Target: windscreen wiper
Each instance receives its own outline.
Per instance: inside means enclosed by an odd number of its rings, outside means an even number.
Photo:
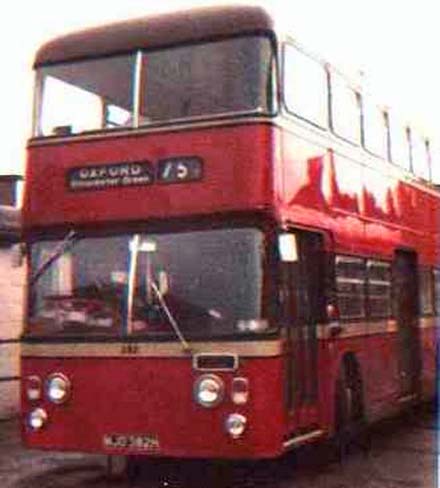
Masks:
[[[76,232],[71,229],[63,239],[57,246],[52,253],[40,266],[35,272],[30,281],[31,286],[45,273],[56,260],[73,246],[76,241]]]
[[[155,294],[171,325],[175,333],[182,345],[183,351],[191,353],[192,351],[191,347],[186,340],[177,322],[171,312],[167,304],[163,295],[156,284],[152,279],[151,283],[151,287]]]

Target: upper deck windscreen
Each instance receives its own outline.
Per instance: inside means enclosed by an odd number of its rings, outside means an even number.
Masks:
[[[270,38],[263,36],[248,36],[217,41],[186,45],[90,60],[65,63],[39,68],[37,72],[38,88],[35,136],[67,135],[112,128],[127,128],[150,124],[237,113],[270,113],[273,109],[272,104],[273,66],[274,60]]]

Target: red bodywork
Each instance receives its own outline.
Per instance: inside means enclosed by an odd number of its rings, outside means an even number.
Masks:
[[[89,224],[136,221],[157,218],[168,218],[237,211],[261,209],[273,202],[271,161],[272,157],[272,131],[269,125],[254,124],[221,128],[149,134],[99,140],[81,141],[30,148],[27,178],[33,183],[28,188],[23,219],[26,227],[73,224]],[[66,172],[73,167],[135,161],[150,161],[155,167],[159,160],[178,156],[198,156],[204,161],[204,176],[202,181],[183,184],[141,186],[94,191],[66,191]]]
[[[333,251],[377,256],[391,259],[395,248],[417,249],[421,263],[434,265],[439,259],[440,242],[437,227],[440,205],[436,193],[382,174],[379,160],[367,167],[352,163],[352,156],[339,153],[339,149],[324,150],[267,121],[181,130],[165,130],[105,137],[73,138],[66,142],[44,141],[30,146],[26,178],[28,183],[23,214],[26,235],[51,227],[93,225],[110,226],[129,222],[262,211],[278,222],[325,231]],[[193,401],[193,384],[197,375],[189,359],[100,357],[59,358],[26,356],[22,358],[22,376],[37,375],[44,379],[53,372],[62,372],[72,380],[72,397],[67,404],[57,406],[41,401],[51,420],[42,432],[23,431],[25,442],[32,447],[103,452],[102,439],[106,433],[152,433],[158,436],[161,448],[157,454],[167,456],[250,458],[278,456],[283,450],[283,442],[291,436],[319,427],[325,434],[332,431],[334,384],[341,358],[346,351],[356,352],[365,380],[365,402],[373,416],[398,398],[397,340],[394,333],[342,340],[321,340],[319,352],[319,392],[319,404],[296,410],[290,417],[285,408],[285,357],[246,358],[236,373],[219,373],[228,387],[234,375],[246,376],[250,383],[250,402],[242,407],[234,406],[229,399],[216,409],[204,409]],[[203,180],[185,184],[153,185],[92,191],[69,191],[65,180],[70,168],[133,161],[150,161],[154,166],[161,159],[177,156],[199,156],[204,162]],[[422,384],[428,395],[435,387],[435,328],[422,330],[423,358]],[[224,433],[225,416],[232,412],[245,413],[250,427],[243,438],[234,441]],[[27,415],[33,405],[22,395],[23,415]]]
[[[294,222],[299,225],[326,230],[333,237],[336,251],[390,256],[397,247],[416,248],[423,262],[432,263],[439,261],[440,237],[437,224],[440,214],[438,194],[384,175],[378,160],[377,167],[362,167],[336,151],[314,147],[288,132],[271,125],[255,123],[193,130],[130,135],[110,138],[73,141],[30,147],[26,178],[30,183],[26,189],[23,219],[25,230],[65,224],[79,225],[136,221],[246,211],[269,210],[281,220]],[[67,171],[72,168],[133,161],[149,161],[155,166],[160,159],[195,155],[204,161],[204,176],[202,180],[185,184],[154,185],[87,191],[68,191],[67,186]]]
[[[160,446],[158,450],[148,454],[177,457],[217,457],[238,458],[271,457],[280,454],[283,437],[284,414],[281,401],[283,381],[281,359],[256,359],[248,361],[237,373],[216,373],[225,383],[227,394],[223,403],[218,408],[208,409],[200,406],[193,400],[193,384],[200,373],[194,371],[190,359],[163,358],[147,359],[76,358],[72,359],[27,359],[23,365],[23,376],[37,373],[44,378],[56,371],[64,373],[72,381],[72,399],[65,405],[54,405],[46,401],[42,403],[50,418],[50,424],[41,432],[24,432],[29,447],[96,452],[103,451],[103,439],[106,434],[132,434],[157,436]],[[251,379],[251,395],[247,405],[239,407],[234,405],[228,396],[232,379],[237,374]],[[224,426],[227,414],[240,413],[249,418],[250,427],[245,436],[235,441],[226,435]],[[23,397],[24,413],[28,410],[27,401]],[[108,454],[119,450],[104,449]],[[266,415],[269,406],[272,415]],[[140,454],[137,449],[132,454]]]

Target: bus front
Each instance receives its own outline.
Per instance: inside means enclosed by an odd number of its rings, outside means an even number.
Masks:
[[[258,9],[223,10],[183,16],[160,17],[82,32],[53,41],[40,50],[36,62],[35,134],[28,144],[27,183],[23,216],[29,270],[27,315],[22,348],[22,433],[28,447],[126,455],[229,458],[274,457],[282,451],[284,418],[282,345],[277,325],[275,227],[272,209],[275,191],[272,165],[274,138],[270,121],[276,109],[275,47],[270,20]]]

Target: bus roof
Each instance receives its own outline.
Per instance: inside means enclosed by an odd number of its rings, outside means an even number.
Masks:
[[[169,14],[164,14],[116,23],[84,30],[57,38],[43,45],[38,52],[35,59],[34,67],[78,59],[83,59],[130,52],[140,49],[168,46],[188,42],[194,42],[243,34],[269,33],[273,31],[273,21],[266,11],[260,7],[252,6],[230,6],[188,10]]]

